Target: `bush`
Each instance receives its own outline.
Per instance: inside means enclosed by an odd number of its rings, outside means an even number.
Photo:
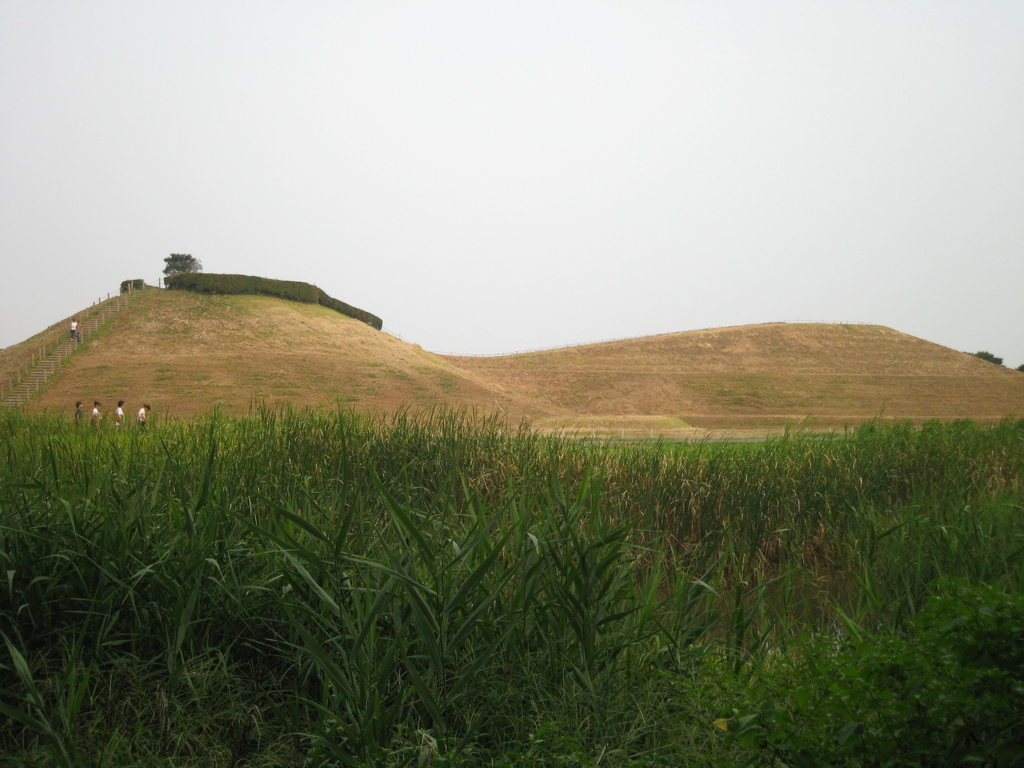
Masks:
[[[1024,596],[1011,596],[993,588],[946,581],[914,622],[907,638],[870,636],[840,643],[830,638],[813,640],[791,661],[767,672],[766,682],[748,687],[746,713],[719,722],[749,754],[748,765],[841,766],[925,765],[934,766],[972,764],[995,766],[1024,765],[1024,734],[1018,726],[1024,721]]]
[[[245,275],[184,273],[168,276],[165,280],[166,288],[214,294],[251,294],[271,296],[304,303],[319,304],[365,323],[378,330],[382,329],[382,320],[377,316],[331,297],[314,285],[302,282],[276,280]]]
[[[969,353],[978,358],[992,363],[1001,366],[1003,365],[1003,358],[997,356],[987,351],[977,351],[979,352]]]

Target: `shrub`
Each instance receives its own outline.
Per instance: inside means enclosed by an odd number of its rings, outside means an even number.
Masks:
[[[916,618],[907,637],[867,636],[844,642],[827,639],[811,640],[794,661],[770,671],[766,683],[749,687],[746,712],[721,723],[750,754],[746,764],[807,766],[960,765],[969,763],[994,766],[1024,765],[1024,735],[1018,726],[1024,719],[1024,596],[1007,594],[995,588],[952,581],[940,584],[939,592]]]
[[[969,353],[978,358],[992,363],[1001,366],[1003,365],[1003,358],[997,356],[987,351],[977,351],[979,352]]]
[[[276,280],[252,276],[227,274],[182,273],[168,276],[165,280],[167,288],[214,294],[247,294],[266,295],[304,303],[319,304],[365,323],[378,330],[382,329],[382,320],[377,316],[331,297],[316,286],[303,282]]]

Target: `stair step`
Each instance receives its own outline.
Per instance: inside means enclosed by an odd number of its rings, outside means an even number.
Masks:
[[[15,407],[23,404],[43,385],[66,358],[73,354],[79,344],[77,340],[66,338],[45,358],[40,359],[26,377],[5,396],[2,402],[2,406]],[[107,322],[134,299],[134,294],[123,294],[101,309],[88,320],[79,326],[79,335],[83,341]]]

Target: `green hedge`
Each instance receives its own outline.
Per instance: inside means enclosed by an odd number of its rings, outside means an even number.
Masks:
[[[167,288],[214,294],[249,294],[266,295],[306,303],[320,304],[349,317],[362,321],[378,330],[382,329],[382,320],[377,316],[331,297],[316,286],[302,282],[277,280],[244,275],[193,273],[181,273],[166,277],[164,283]]]

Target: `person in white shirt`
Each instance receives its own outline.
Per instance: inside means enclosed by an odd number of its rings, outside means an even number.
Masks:
[[[123,407],[126,401],[122,400],[119,400],[115,412],[115,427],[120,427],[124,419],[124,412]]]
[[[140,430],[145,430],[148,422],[148,416],[151,409],[150,405],[146,404],[137,411],[137,420]]]

